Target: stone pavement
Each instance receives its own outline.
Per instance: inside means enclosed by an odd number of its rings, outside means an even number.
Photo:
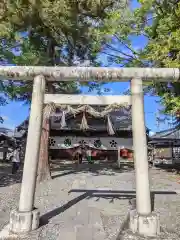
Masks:
[[[135,190],[135,177],[134,170],[131,169],[119,171],[104,167],[95,169],[88,165],[84,166],[80,169],[76,169],[71,165],[61,166],[61,170],[57,168],[53,170],[53,179],[47,182],[42,183],[37,186],[35,205],[41,211],[41,227],[37,230],[25,236],[21,236],[21,239],[28,240],[60,239],[75,240],[102,240],[135,239],[143,239],[136,236],[129,238],[130,234],[122,230],[127,227],[129,206],[129,200],[134,197],[134,193],[123,193],[119,190],[129,191],[127,190]],[[162,229],[163,233],[160,239],[180,239],[179,235],[180,223],[180,195],[171,193],[173,194],[155,194],[155,210],[160,212]],[[9,212],[17,203],[19,196],[20,183],[9,186],[1,187],[0,196],[0,227],[6,225],[9,219]],[[172,174],[165,171],[154,169],[150,169],[152,190],[165,190],[172,191],[176,190],[180,191],[180,185],[170,178]],[[100,190],[95,192],[90,191],[82,192],[70,192],[74,189],[79,190]],[[103,193],[107,189],[112,190],[107,193]],[[113,190],[120,191],[117,193],[113,193]]]

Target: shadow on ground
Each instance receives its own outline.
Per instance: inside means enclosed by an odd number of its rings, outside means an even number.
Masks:
[[[122,164],[121,169],[116,168],[112,162],[103,161],[97,162],[94,163],[96,164],[90,164],[86,162],[79,165],[76,164],[71,162],[59,160],[53,160],[51,163],[51,167],[52,179],[65,176],[66,175],[74,174],[79,173],[85,173],[89,172],[93,175],[106,175],[113,176],[118,173],[126,172],[134,170],[134,166],[129,164],[130,165],[123,165]],[[11,173],[12,169],[12,165],[11,163],[1,162],[0,165],[0,187],[3,187],[18,183],[20,183],[22,179],[22,172],[23,166],[21,166],[20,170],[15,174],[14,175]]]
[[[131,207],[131,209],[135,209],[136,207],[136,202],[135,197],[136,199],[136,194],[135,190],[128,191],[124,190],[102,190],[94,189],[90,190],[84,189],[73,189],[69,191],[69,195],[71,193],[83,193],[69,201],[65,204],[64,205],[54,209],[47,213],[41,216],[41,226],[48,224],[51,218],[52,218],[64,212],[81,201],[84,200],[93,199],[91,198],[96,198],[95,202],[96,201],[99,201],[101,198],[109,200],[109,203],[113,203],[115,199],[120,200],[129,200],[129,203]],[[174,191],[152,191],[151,194],[151,199],[152,211],[154,211],[154,207],[155,197],[156,194],[171,195],[178,194]]]
[[[116,167],[114,162],[100,161],[93,164],[88,164],[90,163],[85,162],[79,165],[77,165],[74,163],[69,163],[64,164],[61,162],[60,161],[58,166],[58,162],[54,160],[54,161],[51,162],[51,171],[52,173],[57,172],[61,172],[61,173],[56,175],[52,174],[52,178],[55,178],[67,175],[72,174],[83,172],[84,173],[88,172],[92,174],[93,175],[106,175],[113,176],[116,174],[125,172],[134,171],[134,165],[132,164],[122,164],[120,169]]]
[[[94,198],[96,198],[96,202],[100,200],[101,198],[109,200],[109,203],[113,203],[115,199],[122,200],[130,200],[134,198],[136,196],[133,194],[124,194],[118,193],[120,194],[108,193],[93,193],[90,191],[86,191],[86,192],[75,198],[74,198],[62,206],[59,207],[54,209],[51,211],[41,216],[41,220],[40,222],[41,226],[48,224],[48,223],[50,220],[52,218],[64,212],[81,201],[84,200],[88,200]]]
[[[155,167],[158,169],[162,169],[161,170],[173,173],[180,174],[180,164],[161,164]]]
[[[12,169],[12,164],[10,163],[1,163],[0,166],[0,187],[4,187],[18,183],[20,183],[22,178],[22,169],[21,169],[15,174],[13,174],[11,173]]]

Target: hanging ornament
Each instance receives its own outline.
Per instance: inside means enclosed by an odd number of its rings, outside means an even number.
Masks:
[[[128,150],[125,148],[123,148],[123,150],[122,148],[120,152],[121,156],[121,157],[126,158],[128,157]]]
[[[85,114],[85,112],[83,112],[82,122],[81,123],[80,128],[81,130],[85,130],[89,129],[89,128]]]
[[[116,135],[115,134],[112,123],[110,119],[109,113],[107,116],[107,130],[110,136],[111,135],[112,137],[112,135]]]
[[[61,128],[63,128],[67,126],[66,121],[66,115],[65,111],[62,111],[61,124]]]

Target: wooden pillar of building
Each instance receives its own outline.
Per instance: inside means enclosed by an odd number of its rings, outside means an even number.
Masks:
[[[142,79],[131,79],[132,115],[133,138],[134,160],[135,164],[136,184],[136,211],[132,211],[130,215],[130,227],[132,231],[147,236],[155,236],[159,233],[160,229],[159,224],[159,217],[151,212],[151,203],[150,190],[149,177],[148,160],[147,145],[146,132],[144,110],[144,105]]]
[[[10,220],[10,230],[18,233],[23,232],[27,232],[33,230],[37,228],[39,224],[39,213],[34,207],[34,199],[36,183],[38,162],[39,158],[39,154],[41,133],[42,123],[43,110],[45,87],[45,79],[42,75],[34,77],[34,80],[32,97],[31,108],[29,123],[28,133],[27,140],[25,157],[23,175],[21,189],[19,205],[19,209],[11,211]]]
[[[42,181],[51,179],[50,169],[49,164],[49,141],[50,123],[50,115],[51,113],[50,106],[46,105],[43,112],[42,130],[41,137],[40,146],[39,159],[38,170],[37,181],[40,182]]]
[[[121,150],[121,146],[118,146],[118,151],[117,149],[118,153],[117,166],[120,170],[121,167],[121,155],[120,157]]]

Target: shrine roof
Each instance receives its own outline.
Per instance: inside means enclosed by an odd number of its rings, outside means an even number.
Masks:
[[[170,128],[172,129],[167,129],[163,131],[158,132],[149,139],[152,139],[153,140],[161,138],[162,139],[180,139],[180,129],[178,128]]]
[[[109,114],[112,125],[115,131],[124,131],[122,130],[128,131],[132,131],[131,109],[131,108],[132,107],[121,107],[120,109],[115,111],[111,111]],[[76,130],[81,131],[80,127],[80,123],[82,119],[82,113],[78,114],[74,117],[75,116],[71,114],[67,114],[66,117],[67,127],[62,129],[60,124],[62,115],[62,112],[57,110],[57,112],[50,117],[51,127],[51,129],[60,131],[61,130],[67,130],[71,131]],[[108,122],[103,118],[89,117],[91,118],[87,119],[89,127],[88,131],[107,131],[107,126],[106,122]],[[15,136],[16,138],[23,137],[28,128],[29,121],[28,117],[27,119],[18,126],[17,125],[17,130]],[[96,107],[92,107],[99,111],[99,112],[103,110],[103,107],[98,106]]]
[[[130,106],[128,107],[122,107],[117,110],[112,110],[109,114],[110,120],[112,124],[115,131],[122,130],[132,130],[131,108]],[[102,131],[107,129],[106,118],[102,117],[98,117],[90,116],[90,114],[86,114],[87,122],[89,126],[88,132],[89,131]],[[80,113],[75,116],[72,114],[67,114],[66,119],[67,126],[66,129],[72,130],[76,130],[79,129],[80,131],[80,124],[82,117],[82,113]],[[55,129],[59,130],[61,129],[60,122],[61,124],[62,111],[57,112],[57,113],[52,115],[51,120],[51,128],[55,130]],[[100,106],[93,106],[94,110],[95,109],[99,112],[103,111],[104,107]]]
[[[127,131],[132,132],[132,124],[131,107],[122,107],[118,110],[112,111],[109,113],[111,122],[115,131],[119,132],[122,131]],[[67,127],[62,129],[60,124],[62,115],[62,112],[57,110],[57,113],[53,114],[50,119],[51,123],[51,129],[55,131],[59,131],[63,130],[70,131],[82,131],[80,128],[80,122],[81,121],[77,122],[76,121],[78,117],[82,120],[82,113],[78,114],[74,117],[74,115],[70,114],[66,116]],[[106,120],[102,118],[98,118],[92,117],[91,119],[87,119],[89,127],[88,131],[99,132],[103,131],[107,131],[107,129]],[[17,126],[18,131],[16,132],[16,136],[17,138],[25,136],[25,132],[27,132],[29,121],[28,117],[24,122]],[[98,107],[92,106],[95,107],[98,111],[102,111],[103,107],[101,106],[96,106]],[[150,131],[146,127],[147,132]]]

